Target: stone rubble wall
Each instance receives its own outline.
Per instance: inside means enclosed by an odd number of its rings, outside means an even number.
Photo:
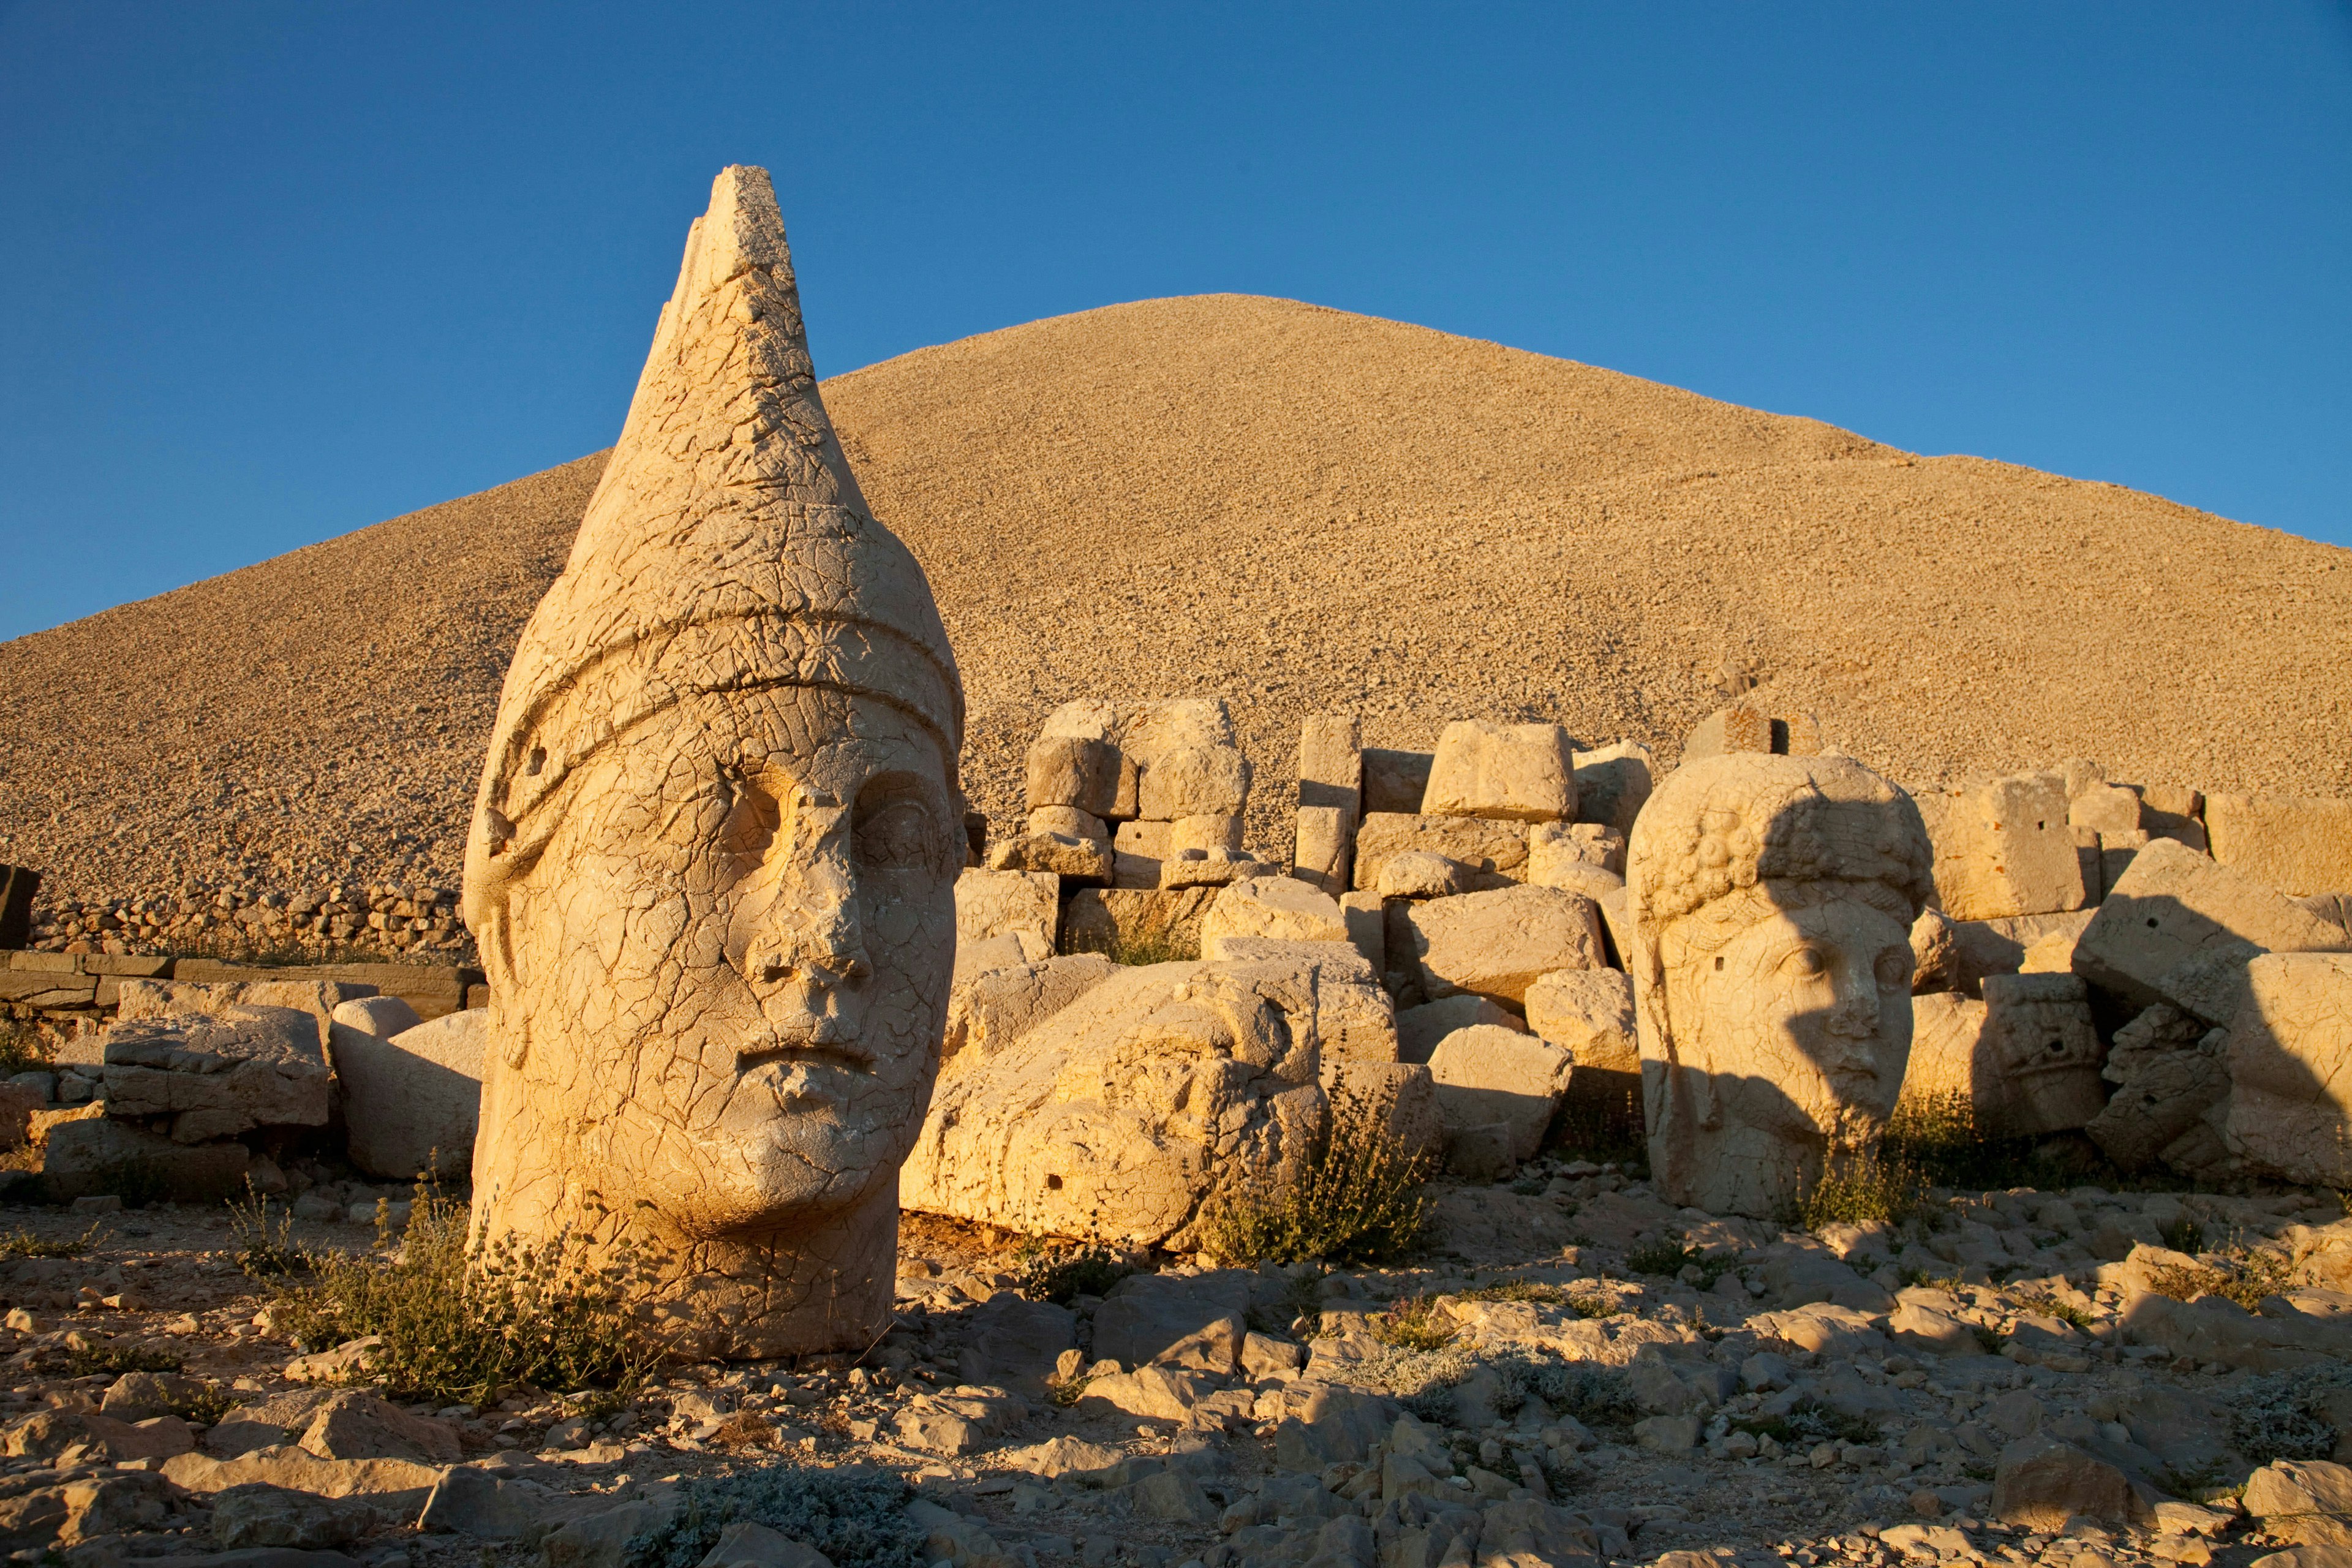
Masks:
[[[413,953],[445,955],[454,962],[472,962],[473,942],[459,916],[456,889],[428,886],[339,884],[304,891],[230,888],[129,894],[100,900],[71,900],[33,906],[27,950],[78,954],[163,956],[200,951],[226,953],[251,952],[381,952],[388,958]]]

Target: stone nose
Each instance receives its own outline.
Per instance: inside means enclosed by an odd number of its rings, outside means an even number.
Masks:
[[[793,981],[821,988],[857,985],[872,973],[850,874],[835,855],[821,854],[783,875],[754,922],[744,957],[748,977],[768,984]]]

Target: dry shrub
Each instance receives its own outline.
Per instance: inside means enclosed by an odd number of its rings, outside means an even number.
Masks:
[[[1416,1296],[1397,1301],[1375,1326],[1374,1334],[1381,1342],[1406,1351],[1434,1352],[1452,1342],[1459,1331],[1433,1298]]]
[[[1357,1093],[1344,1089],[1333,1094],[1328,1128],[1294,1181],[1243,1186],[1213,1195],[1201,1220],[1201,1251],[1218,1261],[1234,1264],[1321,1262],[1339,1264],[1387,1261],[1406,1254],[1421,1239],[1429,1206],[1422,1189],[1434,1163],[1428,1156],[1404,1156],[1394,1148],[1385,1110]]]
[[[659,1352],[643,1331],[631,1303],[656,1275],[654,1258],[625,1245],[602,1260],[591,1260],[583,1239],[570,1235],[536,1247],[504,1240],[484,1247],[468,1245],[467,1205],[420,1184],[400,1252],[390,1259],[329,1253],[310,1255],[309,1281],[278,1285],[273,1305],[279,1322],[302,1347],[315,1351],[369,1335],[384,1340],[367,1376],[398,1397],[487,1405],[507,1389],[528,1385],[561,1392],[633,1385]]]
[[[2235,1246],[2201,1255],[2194,1264],[2160,1266],[2147,1269],[2147,1285],[2152,1292],[2185,1301],[2207,1295],[2221,1296],[2252,1312],[2263,1300],[2291,1287],[2298,1261],[2288,1254],[2273,1249],[2252,1250]]]

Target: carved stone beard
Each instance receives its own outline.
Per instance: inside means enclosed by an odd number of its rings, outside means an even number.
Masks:
[[[542,1242],[570,1229],[605,1251],[626,1236],[665,1255],[662,1310],[689,1353],[767,1356],[863,1347],[887,1327],[894,1285],[898,1169],[919,1131],[934,1078],[954,950],[953,877],[961,805],[933,734],[885,701],[787,686],[761,692],[691,696],[607,743],[547,807],[564,816],[499,907],[482,945],[492,973],[492,1037],[476,1170],[476,1219],[485,1234]]]
[[[1831,1152],[1874,1148],[1899,1092],[1910,1043],[1910,954],[1906,929],[1862,890],[1833,884],[1759,888],[1670,924],[1660,935],[1646,1001],[1661,1026],[1644,1035],[1664,1047],[1645,1052],[1643,1071],[1654,1172],[1672,1201],[1719,1212],[1769,1215],[1816,1184]]]

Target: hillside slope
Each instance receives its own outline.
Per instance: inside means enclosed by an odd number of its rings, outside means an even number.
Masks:
[[[1371,743],[1427,744],[1449,716],[1554,717],[1588,742],[1631,734],[1671,752],[1732,667],[1761,676],[1775,699],[1813,710],[1842,746],[1912,783],[2090,755],[2118,777],[2226,788],[2352,795],[2352,552],[2213,517],[2141,493],[1970,458],[1916,458],[1809,419],[1766,415],[1581,364],[1288,301],[1218,295],[1124,305],[1033,323],[909,354],[826,383],[825,396],[875,508],[925,563],[965,675],[972,720],[967,784],[993,816],[1018,810],[1019,756],[1045,710],[1073,695],[1224,694],[1259,769],[1252,842],[1279,848],[1298,718],[1318,707],[1360,710]],[[68,895],[379,879],[455,883],[472,785],[507,650],[564,550],[602,462],[598,456],[0,647],[0,858],[48,868]]]

